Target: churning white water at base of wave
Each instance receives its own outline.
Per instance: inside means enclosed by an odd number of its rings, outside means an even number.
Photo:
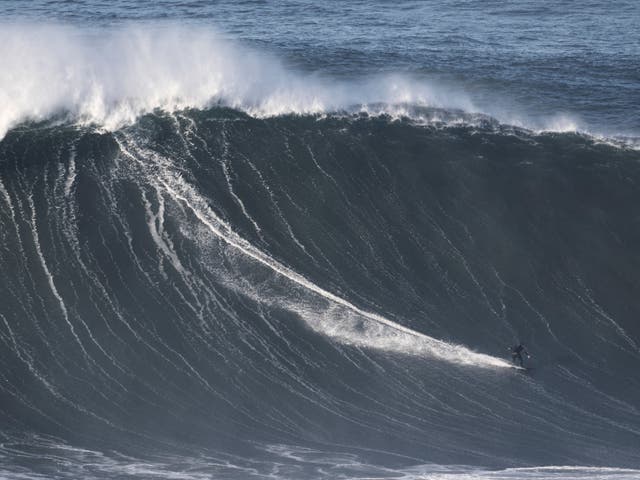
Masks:
[[[213,30],[204,26],[152,25],[132,25],[88,31],[69,26],[33,24],[4,24],[0,30],[0,100],[0,139],[12,127],[23,121],[43,120],[59,114],[68,115],[72,121],[99,125],[111,130],[132,122],[142,114],[158,109],[169,111],[188,108],[203,108],[218,104],[235,108],[256,116],[324,113],[381,102],[391,105],[404,103],[475,111],[474,106],[466,95],[447,87],[418,81],[399,75],[386,75],[355,82],[328,80],[316,75],[293,72],[273,55],[255,51],[224,39]]]
[[[153,459],[141,459],[113,452],[107,452],[75,447],[52,437],[28,436],[15,441],[10,440],[0,445],[0,461],[10,454],[20,454],[23,459],[32,461],[36,464],[45,460],[57,465],[56,471],[40,471],[25,467],[0,466],[0,478],[28,480],[95,478],[198,480],[208,480],[212,478],[281,480],[311,478],[316,479],[350,479],[451,480],[637,480],[640,476],[640,470],[620,468],[580,466],[546,466],[518,467],[494,470],[468,465],[415,464],[407,467],[389,467],[372,463],[356,452],[361,451],[369,457],[373,454],[398,459],[409,464],[418,460],[389,452],[328,445],[319,449],[293,445],[255,445],[265,454],[258,458],[213,451],[209,452],[194,452],[193,457],[159,455]]]

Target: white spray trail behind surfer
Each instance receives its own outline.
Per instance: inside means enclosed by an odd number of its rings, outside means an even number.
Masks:
[[[295,313],[315,331],[343,343],[413,355],[426,356],[453,363],[486,368],[512,368],[511,364],[499,358],[473,351],[463,346],[442,341],[411,329],[373,312],[364,310],[350,302],[320,287],[302,275],[292,270],[255,247],[233,231],[229,225],[212,211],[206,199],[173,168],[170,161],[156,153],[139,147],[130,138],[126,143],[120,142],[120,148],[125,155],[147,169],[152,165],[152,171],[149,179],[157,190],[195,216],[207,232],[223,242],[231,250],[228,260],[240,262],[250,261],[261,265],[289,284],[283,291],[276,284],[268,285],[265,292],[264,283],[258,288],[252,288],[229,279],[224,283],[261,303],[279,306]],[[284,295],[293,289],[302,294]]]

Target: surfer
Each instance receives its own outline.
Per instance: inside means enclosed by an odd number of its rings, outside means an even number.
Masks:
[[[511,348],[511,350],[512,360],[515,365],[516,361],[517,360],[518,360],[520,367],[523,367],[523,360],[522,353],[526,354],[527,358],[531,358],[523,343],[519,343],[519,344]]]

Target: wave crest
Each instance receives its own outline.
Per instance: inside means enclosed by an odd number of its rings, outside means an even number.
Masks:
[[[111,130],[132,122],[141,115],[157,109],[169,111],[188,108],[204,108],[217,104],[235,108],[256,116],[269,116],[287,114],[315,114],[356,108],[375,103],[392,105],[405,104],[475,110],[467,95],[443,86],[431,85],[399,75],[380,76],[357,82],[326,80],[317,75],[294,72],[273,56],[226,40],[209,28],[160,25],[128,26],[91,33],[80,28],[57,25],[4,25],[0,33],[0,60],[3,66],[0,76],[0,102],[4,107],[0,113],[0,137],[17,124],[24,121],[41,121],[63,112],[79,123],[97,124]]]

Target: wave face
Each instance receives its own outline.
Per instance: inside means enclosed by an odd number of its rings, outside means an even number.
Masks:
[[[639,254],[640,154],[572,134],[535,134],[490,122],[449,126],[367,115],[254,117],[227,107],[145,115],[131,125],[108,132],[54,121],[25,124],[8,132],[0,144],[0,400],[2,476],[18,478],[333,478],[340,477],[467,478],[636,478],[640,467],[640,405]],[[521,339],[533,355],[527,375],[508,367],[507,347]],[[425,118],[444,117],[448,112],[413,106]]]

